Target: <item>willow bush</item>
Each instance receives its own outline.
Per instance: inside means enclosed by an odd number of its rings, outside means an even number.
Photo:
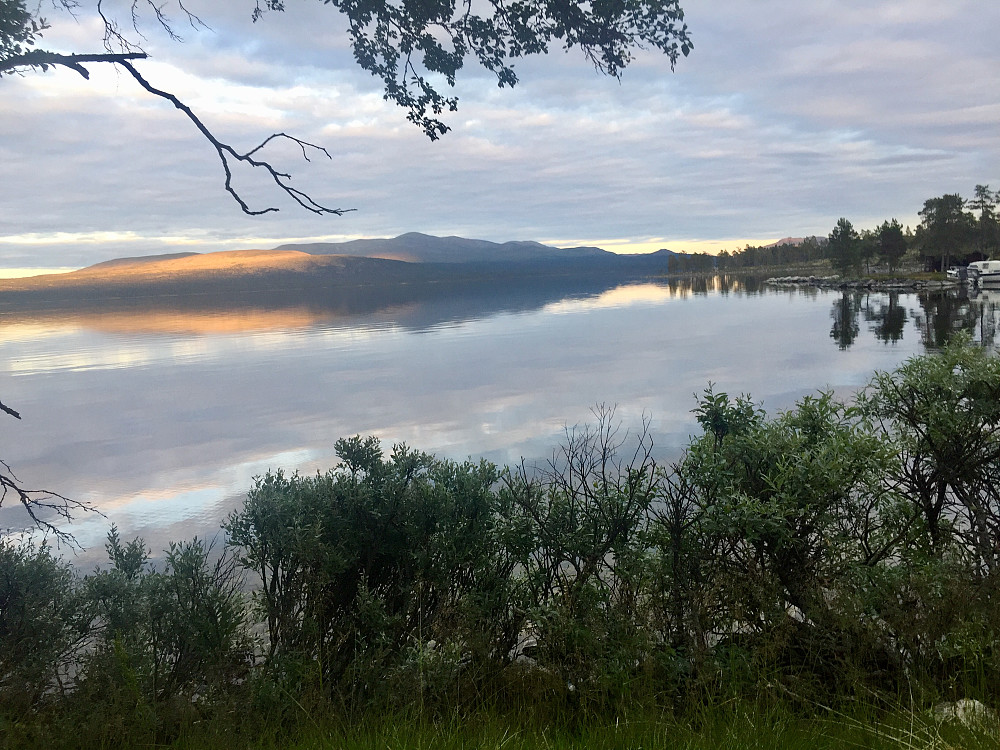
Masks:
[[[399,445],[386,452],[375,437],[337,440],[338,466],[313,476],[268,471],[224,524],[226,543],[215,550],[197,540],[172,545],[155,568],[141,539],[125,543],[113,528],[108,539],[109,566],[82,577],[42,545],[0,543],[0,720],[6,726],[51,726],[60,711],[110,744],[164,741],[184,727],[216,716],[279,717],[392,709],[441,716],[486,706],[581,716],[621,716],[638,707],[687,712],[728,698],[834,706],[839,701],[905,695],[917,701],[995,696],[1000,686],[998,558],[1000,546],[1000,362],[961,338],[938,353],[911,359],[893,373],[878,373],[850,406],[825,393],[803,398],[789,411],[770,417],[750,399],[706,389],[693,409],[702,429],[674,465],[657,466],[647,423],[630,435],[609,408],[598,407],[593,424],[569,430],[547,464],[500,469],[486,461],[451,462]]]
[[[335,446],[341,464],[331,471],[311,477],[272,472],[257,480],[244,505],[224,524],[232,545],[240,550],[242,564],[258,577],[257,608],[267,625],[266,666],[277,676],[305,682],[346,702],[387,693],[389,675],[403,676],[427,659],[440,661],[446,644],[460,643],[482,662],[515,641],[519,623],[511,619],[508,588],[515,562],[498,539],[497,468],[487,462],[455,464],[397,445],[387,458],[375,438],[340,439]]]

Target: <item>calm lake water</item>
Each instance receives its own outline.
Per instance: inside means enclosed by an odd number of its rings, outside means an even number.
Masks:
[[[588,421],[595,403],[615,404],[624,426],[636,426],[648,415],[660,458],[677,457],[697,427],[690,410],[709,381],[728,393],[748,393],[770,411],[788,408],[802,395],[829,388],[846,397],[868,381],[874,369],[890,369],[962,328],[992,347],[997,323],[998,299],[957,293],[920,296],[767,289],[748,282],[717,279],[697,282],[608,286],[595,282],[555,282],[511,289],[417,290],[389,295],[361,293],[353,300],[163,300],[141,306],[0,313],[1,400],[22,412],[22,422],[4,418],[0,454],[28,487],[50,489],[92,504],[107,515],[80,517],[71,530],[97,556],[111,521],[127,536],[142,535],[156,552],[170,539],[215,535],[220,520],[239,503],[255,477],[270,468],[311,472],[331,466],[336,438],[361,433],[455,459],[484,456],[498,463],[545,459],[567,426]],[[0,514],[0,527],[17,526],[22,518],[9,500]]]

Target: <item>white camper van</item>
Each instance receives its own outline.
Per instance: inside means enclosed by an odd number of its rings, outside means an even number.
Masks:
[[[1000,282],[1000,260],[986,260],[984,261],[976,261],[969,264],[968,269],[970,279],[974,279],[981,284],[988,283],[996,283]]]

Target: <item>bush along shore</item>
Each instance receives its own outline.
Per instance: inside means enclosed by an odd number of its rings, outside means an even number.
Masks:
[[[107,535],[108,565],[82,576],[46,546],[9,538],[0,544],[0,742],[9,747],[470,747],[949,747],[994,747],[1000,739],[995,709],[1000,685],[1000,361],[961,339],[938,353],[912,359],[893,372],[878,373],[850,406],[822,392],[770,417],[752,401],[707,388],[694,409],[702,430],[675,465],[656,465],[648,430],[620,427],[612,409],[597,408],[593,425],[571,429],[547,466],[499,468],[485,461],[454,463],[399,445],[387,451],[371,436],[337,440],[338,466],[315,477],[272,471],[259,478],[224,526],[226,541],[213,547],[198,540],[174,543],[154,568],[143,540]]]

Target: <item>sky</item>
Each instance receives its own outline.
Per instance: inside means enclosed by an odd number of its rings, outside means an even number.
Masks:
[[[223,174],[215,152],[182,114],[109,65],[91,64],[89,81],[68,69],[0,77],[0,276],[26,269],[73,269],[113,258],[172,252],[274,247],[285,242],[336,241],[420,232],[497,241],[534,240],[558,246],[595,245],[618,252],[734,250],[788,236],[827,235],[842,215],[863,229],[894,217],[914,227],[924,200],[955,191],[969,198],[978,183],[1000,188],[1000,3],[927,0],[779,0],[682,2],[695,50],[672,71],[665,56],[641,51],[619,81],[599,75],[577,49],[518,61],[519,85],[503,89],[471,60],[457,78],[458,111],[444,117],[453,130],[433,143],[395,105],[383,101],[379,82],[354,64],[340,14],[316,0],[293,0],[255,24],[251,22],[252,0],[186,0],[210,28],[190,28],[168,3],[184,42],[172,41],[149,22],[143,28],[150,59],[137,65],[150,83],[180,96],[221,140],[248,151],[273,132],[285,132],[327,148],[331,158],[315,153],[307,163],[290,144],[269,146],[266,156],[322,204],[354,210],[340,217],[310,215],[254,175],[238,171],[234,183],[254,207],[277,206],[278,213],[247,217],[223,190]],[[100,52],[102,28],[86,1],[74,18],[54,8],[43,13],[51,25],[40,46],[62,52]]]

